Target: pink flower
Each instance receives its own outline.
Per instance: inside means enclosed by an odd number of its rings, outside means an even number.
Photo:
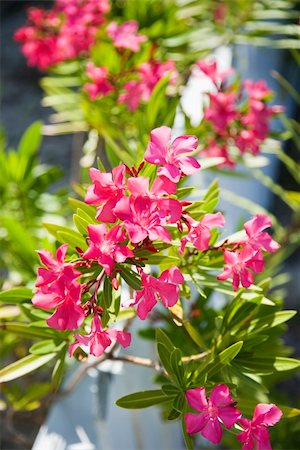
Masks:
[[[224,162],[220,163],[217,167],[226,167],[230,169],[234,168],[235,167],[235,163],[231,158],[228,150],[226,146],[226,143],[220,144],[219,144],[214,140],[210,140],[207,145],[205,149],[201,151],[201,156],[210,158],[215,157],[220,157],[224,158]]]
[[[121,198],[125,195],[125,173],[126,167],[122,164],[113,169],[111,173],[104,173],[94,168],[90,168],[89,174],[93,184],[89,187],[85,199],[86,204],[101,205],[97,210],[96,219],[103,222],[114,223],[116,219],[113,209]]]
[[[255,82],[251,80],[247,79],[248,80],[245,80],[243,84],[248,94],[251,99],[259,100],[264,100],[271,96],[273,91],[269,89],[265,81],[264,80],[260,80]]]
[[[104,268],[106,273],[110,276],[112,274],[114,263],[124,262],[126,259],[134,256],[133,252],[125,245],[118,244],[127,238],[125,233],[122,229],[121,225],[116,225],[109,230],[105,224],[100,224],[98,225],[88,225],[89,243],[89,247],[83,255],[83,258],[90,259],[96,259],[100,265]]]
[[[108,34],[111,38],[116,48],[125,48],[129,49],[134,52],[138,52],[140,49],[140,44],[148,39],[146,36],[137,34],[138,27],[138,23],[132,19],[131,21],[125,22],[121,25],[119,25],[115,22],[111,22],[109,26],[108,26],[106,30]]]
[[[92,321],[91,332],[87,335],[81,335],[77,334],[73,336],[78,340],[69,346],[69,352],[70,356],[72,356],[75,350],[81,345],[88,346],[89,348],[89,353],[97,357],[104,353],[105,349],[110,346],[113,340],[115,340],[124,348],[128,347],[131,341],[131,337],[130,333],[125,332],[113,329],[103,330],[101,322],[99,317],[96,313]]]
[[[211,79],[213,83],[217,86],[220,85],[233,70],[232,68],[229,69],[225,71],[218,71],[217,66],[217,62],[214,58],[210,60],[200,60],[195,63],[196,67],[200,69],[207,77]]]
[[[259,213],[243,225],[249,239],[245,242],[253,248],[258,250],[262,249],[268,252],[273,252],[277,251],[280,247],[278,243],[272,239],[269,233],[263,231],[264,229],[272,226],[271,218],[266,215],[262,213]]]
[[[181,218],[182,212],[182,207],[180,202],[176,199],[163,197],[164,195],[175,194],[177,185],[164,176],[157,177],[154,181],[149,191],[149,178],[140,176],[127,179],[127,187],[131,194],[136,197],[140,195],[146,196],[152,199],[152,202],[156,204],[160,217],[164,223],[175,223]]]
[[[126,83],[125,82],[124,88],[123,86],[125,92],[121,93],[118,99],[118,103],[121,104],[125,103],[130,111],[135,111],[138,107],[142,100],[143,99],[144,87],[143,83],[140,81],[130,81]]]
[[[188,403],[195,409],[200,412],[200,414],[188,413],[185,415],[186,429],[187,433],[192,434],[200,432],[202,436],[214,444],[220,443],[222,436],[222,428],[220,424],[220,420],[224,424],[226,428],[231,428],[241,417],[240,411],[233,406],[234,403],[227,385],[219,384],[212,389],[209,400],[206,399],[206,392],[204,387],[188,390],[185,395]]]
[[[41,261],[47,268],[38,268],[38,275],[37,280],[35,284],[36,287],[44,286],[50,284],[54,282],[61,277],[65,278],[70,283],[82,274],[78,271],[74,270],[72,264],[65,264],[65,258],[68,248],[68,244],[63,244],[57,249],[56,254],[56,259],[54,259],[49,251],[45,250],[41,250],[37,252],[39,256]]]
[[[174,61],[169,60],[162,62],[158,60],[151,60],[140,65],[138,71],[143,89],[143,94],[142,96],[144,101],[148,101],[156,85],[161,79],[170,74],[169,81],[171,85],[175,84],[178,75]]]
[[[198,222],[190,219],[186,219],[190,222],[191,227],[188,234],[181,240],[181,246],[179,252],[182,254],[188,241],[193,243],[196,248],[202,251],[208,250],[211,234],[210,229],[214,227],[223,227],[225,223],[224,216],[220,212],[213,214],[207,214]]]
[[[175,183],[179,181],[182,176],[186,175],[190,175],[197,171],[200,167],[200,165],[196,159],[190,156],[185,156],[186,153],[190,153],[197,149],[198,143],[198,139],[194,136],[190,136],[186,135],[178,137],[170,144],[171,134],[171,128],[164,126],[151,130],[150,137],[150,141],[147,147],[144,159],[152,164],[159,165],[163,165],[164,167],[158,169],[158,174],[165,176]]]
[[[148,237],[152,241],[159,239],[165,242],[171,242],[171,237],[168,231],[163,227],[164,223],[157,206],[157,202],[149,197],[139,195],[135,197],[131,196],[130,198],[124,197],[119,201],[114,209],[114,213],[119,219],[123,221],[123,224],[127,231],[131,242],[135,244],[141,242]]]
[[[170,60],[169,61],[161,62],[157,60],[151,60],[151,61],[141,64],[138,69],[137,74],[138,79],[127,82],[124,86],[124,92],[118,97],[118,103],[125,103],[130,111],[135,111],[141,102],[147,102],[150,98],[153,91],[158,82],[167,75],[170,74],[170,78],[169,80],[170,84],[174,84],[178,75],[174,62]]]
[[[81,284],[74,280],[70,282],[70,281],[62,277],[50,286],[42,286],[35,294],[32,299],[32,302],[35,306],[46,310],[56,308],[54,312],[46,321],[49,327],[61,330],[72,329],[78,328],[82,323],[85,316],[84,311],[81,305]]]
[[[182,284],[184,281],[183,275],[176,266],[164,271],[158,278],[148,275],[141,271],[142,290],[134,291],[134,299],[126,302],[126,306],[131,306],[139,303],[137,309],[137,313],[140,319],[145,320],[149,313],[160,299],[165,307],[172,307],[178,302],[179,294],[179,288],[178,284]]]
[[[115,89],[107,79],[108,73],[108,69],[105,67],[96,67],[92,62],[88,62],[86,66],[87,74],[92,81],[92,83],[88,83],[84,85],[84,90],[88,93],[91,100],[94,100],[101,95],[106,96]]]
[[[234,93],[217,92],[219,93],[209,93],[210,103],[209,107],[205,109],[204,115],[205,119],[211,122],[216,132],[220,133],[222,135],[227,134],[227,127],[237,118],[237,114],[235,102],[236,98]]]
[[[257,450],[272,450],[269,434],[267,427],[275,425],[280,419],[282,415],[282,411],[274,404],[258,404],[255,408],[253,418],[254,419],[250,420],[243,418],[239,419],[239,423],[243,428],[245,430],[237,435],[237,439],[242,443],[243,443],[242,450],[252,450],[256,444]]]
[[[224,259],[226,264],[223,272],[219,275],[217,277],[218,280],[226,280],[232,276],[233,280],[232,282],[235,292],[241,283],[243,287],[247,288],[254,283],[254,279],[253,274],[248,270],[251,270],[256,273],[262,272],[264,269],[264,261],[261,252],[254,249],[249,246],[245,246],[242,250],[233,252],[231,251],[225,250],[224,255]]]

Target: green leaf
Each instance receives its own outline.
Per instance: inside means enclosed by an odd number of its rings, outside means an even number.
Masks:
[[[170,355],[175,348],[175,347],[170,339],[166,334],[166,333],[161,330],[162,329],[157,329],[156,332],[156,342],[161,344],[165,346],[169,353]]]
[[[16,322],[6,322],[1,324],[1,329],[5,330],[12,333],[22,337],[29,338],[50,338],[59,336],[59,331],[49,328],[43,327],[45,328],[33,326],[34,324],[29,325],[29,324],[20,323]]]
[[[252,332],[258,333],[262,331],[279,325],[289,320],[294,317],[298,312],[294,310],[286,310],[284,311],[279,311],[272,314],[265,315],[261,317],[251,320],[248,326],[248,333],[254,333]]]
[[[180,349],[179,348],[175,348],[171,354],[170,357],[170,364],[173,372],[180,386],[184,387],[184,381],[183,383],[184,377],[184,370],[182,360],[182,353]]]
[[[108,310],[110,308],[112,301],[112,286],[110,281],[108,277],[105,277],[103,287],[103,295],[102,297],[104,309]]]
[[[52,353],[45,355],[29,355],[19,360],[0,370],[0,382],[6,382],[20,377],[35,370],[44,365],[53,359],[56,355],[56,353]]]
[[[184,440],[186,447],[187,450],[192,450],[194,449],[194,445],[193,440],[189,434],[187,434],[186,430],[185,413],[184,415],[185,410],[182,415],[182,431],[184,439]]]
[[[224,367],[230,363],[237,355],[240,351],[243,345],[243,341],[240,341],[233,344],[229,347],[224,350],[220,353],[214,356],[214,358],[211,362],[204,364],[204,367],[201,367],[199,373],[201,374],[205,372],[211,377],[220,371]]]
[[[14,288],[9,290],[0,292],[0,302],[6,303],[10,303],[14,304],[17,303],[21,303],[24,301],[29,300],[31,299],[33,295],[32,290],[28,288],[18,287],[19,288]]]
[[[167,373],[171,375],[171,376],[175,375],[170,359],[171,355],[167,348],[162,344],[161,343],[157,343],[157,350],[159,357],[160,360]]]
[[[55,224],[47,223],[43,223],[43,225],[51,235],[53,235],[59,242],[64,243],[69,243],[73,248],[78,247],[82,249],[82,250],[86,250],[88,246],[85,240],[82,236],[81,234],[70,228]]]
[[[54,340],[48,339],[34,344],[29,348],[29,352],[32,354],[39,355],[50,354],[48,353],[56,352],[56,353],[61,350],[64,345],[65,347],[65,342],[60,342],[58,345]]]
[[[138,274],[132,270],[131,270],[123,265],[118,267],[120,267],[120,274],[127,284],[135,290],[140,290],[142,289],[141,280]]]
[[[240,357],[236,359],[235,363],[236,367],[240,367],[244,372],[254,373],[258,375],[262,375],[271,374],[275,372],[283,372],[292,370],[296,369],[300,367],[300,361],[292,358],[282,357],[266,357],[262,358],[258,357],[249,355],[249,357]]]
[[[173,397],[177,395],[180,391],[178,387],[179,386],[177,386],[173,384],[169,383],[167,384],[163,384],[161,388],[162,388],[162,390],[165,395]]]
[[[79,232],[80,233],[84,236],[88,235],[87,234],[87,227],[89,224],[89,222],[84,219],[77,214],[74,214],[73,216],[73,220],[74,224]]]
[[[65,347],[61,350],[59,354],[52,373],[51,380],[51,385],[54,392],[56,392],[60,386],[60,385],[62,381],[65,370],[65,359],[68,348],[66,344]]]
[[[85,212],[90,218],[92,222],[90,223],[97,223],[96,219],[95,221],[96,212],[96,208],[95,208],[92,206],[88,205],[82,201],[79,200],[74,198],[69,198],[68,201],[69,203],[76,212],[77,210],[77,214],[80,215],[78,209],[79,209]]]
[[[190,337],[197,345],[200,349],[206,349],[207,347],[202,337],[196,329],[197,328],[193,327],[191,323],[187,321],[184,321],[183,324],[184,327]]]
[[[127,395],[121,398],[116,401],[116,405],[123,408],[130,409],[140,409],[145,408],[162,403],[169,401],[169,397],[164,394],[161,390],[149,390],[147,391],[142,391]]]

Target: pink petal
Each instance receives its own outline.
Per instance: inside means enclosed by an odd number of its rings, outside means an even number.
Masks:
[[[256,405],[254,412],[253,419],[256,423],[261,423],[267,426],[272,426],[276,424],[280,419],[282,415],[282,411],[274,404],[264,404],[263,403]]]
[[[114,258],[116,262],[124,262],[127,258],[134,257],[134,253],[127,247],[125,246],[116,246],[115,250],[114,251]]]
[[[206,397],[206,391],[204,387],[200,387],[202,388],[197,388],[189,390],[186,391],[185,396],[188,403],[196,410],[201,412],[207,408],[208,404]]]
[[[65,260],[66,255],[68,248],[68,244],[63,244],[57,249],[56,254],[56,258],[59,263],[63,264]]]
[[[66,301],[59,306],[56,310],[46,321],[49,327],[61,330],[72,329],[77,329],[82,323],[85,317],[83,309],[79,306],[71,302]]]
[[[198,146],[198,139],[196,136],[188,135],[184,135],[176,138],[173,142],[170,148],[170,150],[174,155],[178,155],[184,153],[188,153],[194,151]]]
[[[139,225],[131,223],[126,221],[125,223],[124,221],[124,225],[129,235],[130,241],[135,244],[136,243],[142,242],[148,235],[147,231]]]
[[[143,194],[147,195],[149,192],[149,178],[148,178],[141,176],[137,178],[133,177],[128,179],[127,182],[127,186],[132,195],[143,195]]]
[[[155,179],[151,188],[151,193],[152,193],[156,195],[165,195],[165,194],[169,195],[177,193],[176,192],[177,185],[168,178],[164,176],[160,176]]]
[[[178,301],[179,297],[179,287],[176,285],[167,283],[163,283],[158,291],[162,302],[165,307],[171,307],[175,305]]]
[[[106,224],[101,224],[97,225],[88,225],[87,227],[89,236],[92,242],[96,244],[101,244],[103,241],[108,230]]]
[[[181,172],[180,171],[175,165],[171,164],[165,164],[164,167],[160,167],[157,172],[158,175],[160,176],[164,176],[173,182],[176,183],[180,180],[181,176]]]
[[[200,413],[201,414],[186,413],[185,416],[186,428],[186,432],[189,434],[193,434],[201,431],[206,424],[209,419],[208,420],[207,415]]]
[[[149,239],[153,241],[157,239],[160,239],[165,242],[171,242],[172,240],[170,233],[163,227],[161,226],[157,226],[149,229],[148,231]]]
[[[212,389],[210,396],[210,400],[214,406],[221,408],[230,404],[233,402],[232,398],[230,394],[230,391],[227,385],[223,384],[219,384]]]
[[[116,205],[116,203],[117,203],[115,199],[110,199],[104,204],[98,208],[97,209],[96,219],[101,222],[108,223],[115,223],[116,219],[113,209]]]
[[[146,289],[144,292],[144,297],[140,302],[138,305],[137,309],[137,313],[138,317],[142,320],[146,319],[149,313],[157,303],[157,299],[155,295],[152,290]]]
[[[51,283],[57,279],[57,275],[56,273],[44,268],[38,268],[38,274],[35,286],[38,287]]]
[[[225,219],[222,213],[218,212],[217,213],[211,214],[207,214],[200,220],[201,224],[206,226],[210,228],[213,227],[223,227],[225,224]]]
[[[199,163],[194,157],[188,156],[182,156],[181,156],[179,161],[178,159],[178,164],[181,170],[184,175],[188,176],[193,174],[201,168],[200,164]]]
[[[90,341],[90,354],[91,354],[95,356],[100,356],[104,352],[107,347],[111,345],[111,341],[106,332],[96,332]]]
[[[144,159],[149,162],[156,165],[163,164],[166,159],[167,151],[171,137],[171,128],[164,126],[151,130],[150,137],[150,143],[149,143],[145,153]]]
[[[208,420],[205,426],[201,432],[202,436],[204,437],[214,444],[218,444],[221,440],[222,436],[222,428],[217,418],[210,418],[209,422]]]
[[[45,250],[39,250],[37,252],[41,261],[45,266],[49,268],[54,269],[57,267],[57,263],[54,259],[52,255],[49,251]]]
[[[264,427],[260,427],[259,431],[257,432],[256,441],[256,450],[272,450],[272,448],[270,442],[270,437],[268,429]]]
[[[222,421],[224,424],[226,428],[230,428],[241,418],[241,414],[240,411],[235,408],[231,406],[223,406],[225,407],[221,407],[218,411],[218,416]]]
[[[129,346],[131,342],[131,335],[130,333],[112,329],[107,331],[112,338],[113,339],[117,340],[120,345],[124,348],[125,348]]]
[[[184,278],[181,272],[178,267],[175,266],[173,267],[162,272],[162,273],[159,277],[160,280],[163,281],[179,284],[183,284],[184,280]]]
[[[119,187],[123,187],[123,186],[125,182],[125,174],[126,168],[124,164],[122,164],[112,169],[112,176],[115,184]]]

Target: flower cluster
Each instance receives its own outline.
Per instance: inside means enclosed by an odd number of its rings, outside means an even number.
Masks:
[[[257,450],[271,450],[270,438],[267,427],[275,425],[280,419],[282,415],[281,411],[275,404],[258,404],[255,408],[252,420],[244,418],[239,410],[235,407],[236,403],[232,398],[228,386],[224,384],[219,384],[212,389],[209,399],[206,398],[206,391],[204,387],[187,390],[185,396],[189,405],[199,413],[186,413],[185,418],[187,433],[192,434],[200,432],[202,436],[214,444],[220,443],[222,436],[222,423],[228,430],[237,424],[244,430],[237,435],[237,440],[243,443],[242,450],[253,450],[256,443]]]
[[[139,287],[135,288],[132,297],[121,302],[123,308],[136,306],[138,318],[145,320],[158,301],[166,308],[172,307],[179,301],[180,287],[184,282],[184,276],[179,267],[174,266],[166,269],[156,277],[147,272],[145,265],[152,255],[171,245],[173,239],[179,239],[178,256],[186,251],[186,247],[193,247],[201,252],[210,251],[224,252],[226,266],[217,279],[223,280],[232,276],[234,289],[240,285],[248,288],[254,281],[252,272],[261,272],[264,266],[262,251],[274,252],[279,246],[264,229],[272,224],[265,214],[258,214],[244,225],[245,237],[238,242],[225,242],[218,247],[210,247],[211,229],[225,225],[224,217],[220,212],[203,214],[200,220],[195,219],[189,209],[191,202],[181,200],[176,196],[178,184],[183,178],[200,170],[200,164],[192,155],[198,147],[197,137],[188,135],[180,136],[172,140],[170,128],[163,126],[152,130],[142,163],[136,168],[121,164],[109,172],[102,172],[94,167],[90,169],[91,185],[87,188],[85,203],[96,207],[94,222],[87,224],[85,236],[87,244],[85,251],[78,248],[75,261],[66,263],[67,243],[58,248],[55,259],[47,250],[37,252],[44,267],[38,269],[37,290],[32,300],[34,306],[55,311],[47,320],[48,326],[62,330],[76,330],[83,324],[86,317],[92,315],[89,334],[74,334],[76,341],[70,346],[70,355],[81,345],[88,347],[90,353],[98,357],[116,339],[123,347],[130,344],[130,335],[120,330],[108,329],[100,321],[105,312],[99,298],[102,283],[109,283],[110,289],[119,290],[119,277],[130,266],[134,267],[134,276],[139,282]],[[152,173],[151,177],[143,175]]]
[[[22,51],[27,59],[30,66],[35,66],[42,70],[46,70],[62,61],[73,59],[88,51],[95,42],[98,29],[105,21],[105,14],[110,10],[109,0],[56,0],[52,9],[48,10],[36,7],[28,9],[28,23],[16,31],[14,39],[22,44]]]
[[[128,81],[122,82],[122,72],[118,78],[113,74],[109,74],[108,70],[105,66],[97,67],[91,62],[87,63],[86,72],[90,82],[84,85],[84,90],[88,93],[90,100],[94,101],[102,97],[107,95],[113,91],[117,91],[117,103],[126,105],[130,111],[135,111],[140,104],[149,100],[154,89],[157,84],[161,79],[170,74],[169,84],[174,84],[178,76],[174,62],[170,60],[164,62],[153,59],[136,66],[132,66],[126,79],[133,78]],[[128,44],[123,41],[123,47]]]
[[[279,248],[279,244],[271,238],[271,236],[266,232],[264,230],[272,225],[271,219],[267,215],[260,213],[244,224],[244,228],[246,235],[246,237],[237,242],[235,242],[230,250],[224,250],[224,259],[226,264],[223,272],[217,278],[220,280],[225,280],[232,276],[234,290],[237,290],[240,284],[244,287],[248,288],[254,281],[253,272],[258,273],[264,271],[264,259],[262,251],[271,252],[276,252]]]
[[[224,158],[224,162],[219,166],[224,166],[230,168],[234,168],[238,154],[242,155],[248,152],[254,155],[258,154],[262,144],[269,135],[270,120],[274,115],[283,111],[282,107],[276,106],[270,106],[269,101],[272,97],[272,92],[263,80],[255,82],[246,79],[242,84],[237,81],[233,84],[229,84],[229,75],[234,72],[232,68],[225,71],[218,71],[216,61],[201,60],[196,63],[195,67],[211,80],[214,87],[212,92],[208,93],[209,103],[204,109],[204,120],[203,125],[208,128],[206,134],[208,137],[202,152],[203,156]]]

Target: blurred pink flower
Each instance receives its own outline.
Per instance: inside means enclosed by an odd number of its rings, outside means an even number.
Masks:
[[[137,34],[138,28],[138,22],[132,20],[119,25],[115,22],[110,23],[106,30],[108,34],[111,38],[116,48],[124,48],[129,49],[134,52],[138,52],[140,49],[140,44],[148,39],[146,36]]]

